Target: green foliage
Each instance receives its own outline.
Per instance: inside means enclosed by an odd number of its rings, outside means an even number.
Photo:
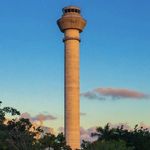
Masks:
[[[87,145],[86,146],[84,149],[85,150],[133,150],[133,148],[129,147],[127,147],[125,142],[120,140],[119,141],[113,140],[108,141],[102,140],[104,141],[97,141]]]
[[[97,128],[95,133],[92,133],[92,136],[97,137],[98,137],[98,140],[92,143],[84,141],[82,145],[83,149],[84,149],[88,148],[92,146],[97,146],[95,145],[99,144],[101,145],[103,141],[107,142],[111,142],[108,144],[108,143],[105,145],[111,145],[109,144],[115,141],[117,142],[120,141],[124,141],[126,144],[126,148],[130,148],[136,150],[149,150],[150,148],[150,131],[148,129],[144,129],[143,127],[138,128],[138,125],[136,125],[133,131],[130,131],[126,129],[125,130],[123,126],[115,128],[110,128],[109,124],[107,124],[104,128],[100,127]],[[93,150],[95,150],[94,148]]]
[[[6,119],[6,115],[9,114],[12,116],[20,115],[20,112],[15,109],[11,107],[3,107],[5,108],[0,108],[0,149],[3,150],[30,150],[34,149],[34,145],[36,142],[35,136],[40,132],[36,129],[32,129],[32,131],[30,131],[33,126],[32,126],[31,122],[27,119],[22,118],[20,119],[14,119],[8,120]],[[7,122],[7,123],[4,122],[8,121]]]
[[[46,134],[43,138],[39,139],[39,144],[40,142],[41,146],[42,149],[49,148],[49,149],[52,148],[55,150],[70,150],[72,149],[68,146],[66,144],[65,138],[62,133],[61,133],[56,136],[52,134],[48,133],[49,134]]]
[[[19,115],[20,115],[20,112],[15,109],[11,107],[3,107],[5,108],[0,108],[0,125],[2,125],[4,123],[5,119],[5,115],[7,114],[11,114],[12,116]],[[0,100],[0,107],[2,103]]]
[[[14,118],[10,120],[5,123],[7,119],[6,120],[6,115],[9,114],[12,116],[20,115],[20,112],[13,108],[9,107],[3,107],[5,108],[0,108],[0,150],[43,150],[46,148],[53,148],[53,150],[71,150],[69,146],[66,145],[66,142],[64,137],[63,134],[59,134],[56,136],[52,134],[49,133],[45,134],[44,135],[43,134],[43,130],[40,127],[36,128],[35,128],[29,120],[30,119],[19,118],[21,119],[16,119]],[[41,138],[39,139],[35,138],[37,137],[37,135],[43,135]],[[1,107],[1,103],[0,101],[0,105]]]
[[[21,113],[15,109],[11,107],[5,107],[1,108],[1,106],[2,102],[0,102],[0,150],[43,150],[47,148],[50,150],[50,149],[57,150],[71,150],[71,149],[66,143],[64,135],[61,133],[56,136],[50,133],[44,134],[43,130],[39,127],[37,128],[36,129],[28,119],[21,118],[16,119],[15,117]],[[93,142],[83,141],[82,146],[81,144],[82,150],[149,150],[150,148],[150,131],[141,127],[139,129],[138,125],[136,125],[133,131],[125,130],[123,126],[115,128],[110,128],[109,124],[107,124],[104,128],[100,127],[97,128],[95,133],[92,133],[92,136],[97,137],[97,140]],[[8,121],[6,118],[7,113],[8,114],[12,116],[10,117],[14,117]],[[38,135],[42,135],[41,138],[37,139]]]

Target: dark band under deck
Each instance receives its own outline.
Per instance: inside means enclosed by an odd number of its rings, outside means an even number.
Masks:
[[[63,43],[64,42],[68,40],[76,40],[80,42],[81,41],[80,38],[76,37],[66,37],[63,39]]]

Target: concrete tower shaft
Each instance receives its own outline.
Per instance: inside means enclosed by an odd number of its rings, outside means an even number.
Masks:
[[[81,148],[80,147],[80,88],[79,67],[79,56],[80,50],[79,46],[80,40],[80,34],[85,26],[86,25],[86,21],[84,20],[80,14],[80,10],[78,7],[70,6],[64,8],[62,17],[57,21],[59,27],[62,32],[64,32],[64,41],[63,39],[65,46],[65,95],[65,133],[67,144],[70,145],[73,150]]]

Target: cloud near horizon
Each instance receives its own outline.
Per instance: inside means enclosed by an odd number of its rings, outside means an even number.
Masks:
[[[57,118],[51,115],[46,115],[41,113],[33,117],[27,112],[23,113],[20,115],[20,118],[24,118],[28,119],[32,122],[40,122],[41,126],[42,125],[44,121],[51,120],[56,120]]]
[[[97,99],[98,100],[106,100],[106,98],[110,98],[114,100],[115,99],[145,99],[149,98],[149,95],[146,94],[138,91],[128,89],[116,88],[96,88],[98,89],[94,89],[94,90],[83,93],[80,94],[80,96],[84,97],[91,100]]]

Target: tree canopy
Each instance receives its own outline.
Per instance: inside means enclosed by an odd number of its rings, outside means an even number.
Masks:
[[[35,127],[29,119],[21,118],[19,117],[20,113],[19,111],[14,108],[10,107],[3,107],[2,109],[2,102],[0,102],[0,150],[43,150],[47,149],[52,150],[50,149],[57,150],[71,150],[71,149],[66,143],[65,137],[62,133],[55,135],[51,133],[44,133],[41,127]],[[93,137],[97,137],[97,140],[93,142],[87,141],[82,141],[81,148],[83,150],[149,150],[150,148],[150,133],[149,129],[141,127],[140,128],[137,124],[133,130],[128,130],[123,127],[125,126],[120,126],[112,129],[108,123],[104,128],[100,127],[97,128],[95,133],[90,134]],[[9,115],[11,117],[5,117]]]
[[[53,148],[53,150],[70,150],[72,149],[68,146],[66,144],[65,138],[63,134],[61,133],[56,136],[56,135],[49,133],[43,134],[43,129],[42,131],[41,127],[36,127],[31,123],[29,119],[19,118],[14,117],[20,115],[20,112],[17,110],[11,107],[4,107],[2,108],[0,107],[0,150],[43,150],[47,148],[49,149]],[[7,119],[5,115],[10,114],[13,119]],[[40,138],[36,138],[40,135],[41,135]],[[0,102],[0,106],[1,106],[2,102]]]
[[[97,128],[95,133],[92,133],[91,136],[97,137],[97,140],[93,142],[83,141],[82,146],[83,149],[86,150],[90,150],[92,146],[93,147],[98,147],[99,150],[102,149],[107,150],[111,149],[112,150],[120,150],[124,149],[129,150],[127,149],[140,150],[149,150],[150,148],[150,132],[146,127],[146,129],[142,127],[138,127],[138,125],[137,124],[133,130],[127,130],[126,128],[125,130],[123,125],[119,127],[119,126],[115,128],[110,128],[110,126],[108,123],[104,128],[100,127]],[[115,146],[116,145],[119,147],[115,148]],[[100,147],[105,147],[105,149],[103,148]],[[96,150],[96,148],[92,149],[95,150]],[[108,147],[110,146],[111,148]]]

